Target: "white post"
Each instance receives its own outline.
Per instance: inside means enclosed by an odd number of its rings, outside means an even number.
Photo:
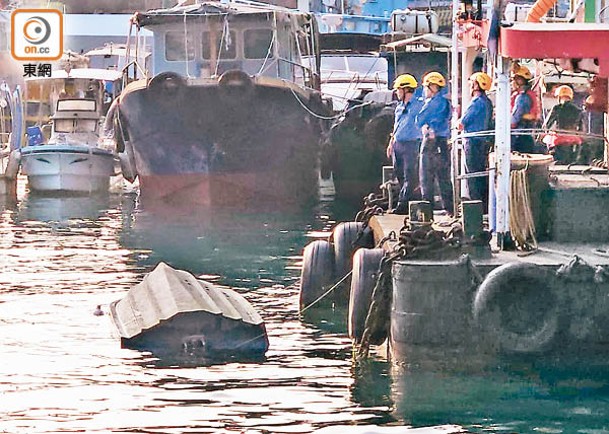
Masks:
[[[499,247],[503,247],[504,236],[509,232],[509,199],[511,156],[510,119],[510,94],[508,74],[509,68],[509,60],[498,55],[497,58],[497,78],[495,138],[495,167],[497,179],[495,195],[496,199],[496,226],[497,238]]]
[[[451,101],[453,112],[451,126],[451,137],[452,147],[451,158],[452,162],[451,167],[451,172],[453,183],[454,209],[451,211],[456,215],[459,203],[459,198],[457,185],[457,176],[459,172],[458,167],[458,150],[456,145],[458,116],[459,104],[459,59],[458,34],[459,26],[457,21],[457,17],[460,1],[458,0],[453,0],[452,3],[453,22],[452,31],[451,56]]]

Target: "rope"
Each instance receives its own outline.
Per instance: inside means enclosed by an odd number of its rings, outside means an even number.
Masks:
[[[324,116],[316,113],[310,110],[291,87],[290,90],[297,101],[309,114],[319,119],[326,120],[334,120],[339,118],[349,112],[355,109],[372,104],[372,102],[365,102],[361,104],[356,105],[337,114],[333,116]]]
[[[534,217],[532,213],[529,188],[527,177],[527,168],[512,171],[510,183],[509,202],[509,206],[511,210],[510,215],[509,224],[511,233],[517,245],[524,250],[530,250],[537,249],[537,243]]]
[[[308,305],[303,308],[300,312],[303,313],[310,308],[319,302],[327,296],[338,287],[348,278],[352,275],[352,271],[350,271],[344,276],[336,283],[324,293]]]
[[[230,33],[228,18],[228,15],[226,15],[223,21],[222,32],[221,37],[216,56],[216,64],[214,70],[214,76],[217,76],[221,58],[222,52],[222,48],[223,42],[227,49],[229,45]],[[212,50],[216,48],[211,47]],[[225,43],[225,37],[227,38]]]
[[[259,75],[262,74],[265,69],[266,64],[272,53],[272,52],[277,35],[277,20],[276,15],[277,14],[273,13],[273,31],[271,40],[264,60],[257,74],[255,75]]]
[[[379,274],[374,288],[372,294],[372,300],[366,317],[364,330],[360,344],[356,354],[357,359],[367,358],[369,353],[370,339],[375,331],[385,330],[389,329],[390,316],[387,314],[387,310],[391,303],[391,266],[394,260],[402,256],[402,250],[391,254],[385,254],[379,265]]]

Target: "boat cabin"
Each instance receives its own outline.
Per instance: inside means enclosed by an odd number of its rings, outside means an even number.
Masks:
[[[96,99],[88,99],[78,98],[76,99],[61,99],[57,101],[55,113],[51,117],[51,129],[50,138],[47,144],[60,145],[77,145],[96,146],[99,139],[100,120],[101,116]],[[28,127],[28,145],[33,146],[43,144],[44,139],[38,126]]]
[[[279,78],[305,85],[312,83],[311,71],[303,65],[302,58],[306,56],[317,56],[318,48],[316,23],[312,15],[278,7],[249,3],[234,2],[228,3],[206,2],[192,6],[152,11],[135,15],[134,22],[139,27],[143,27],[153,32],[152,76],[168,70],[192,78],[207,78],[219,76],[227,70],[240,70],[250,75],[260,75]]]
[[[122,87],[122,74],[118,71],[89,68],[76,68],[69,71],[61,70],[53,70],[51,77],[34,77],[26,79],[25,106],[26,114],[25,118],[27,126],[40,126],[46,124],[56,112],[59,106],[58,101],[66,99],[79,99],[86,98],[94,100],[98,111],[98,117],[105,115],[112,101],[120,94]]]

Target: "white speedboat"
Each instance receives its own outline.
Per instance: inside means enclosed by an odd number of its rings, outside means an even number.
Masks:
[[[115,153],[110,149],[105,149],[99,146],[100,111],[94,98],[66,98],[57,101],[57,109],[51,119],[51,137],[45,145],[42,140],[42,135],[37,127],[28,127],[28,146],[21,149],[21,163],[22,171],[27,177],[30,190],[39,192],[68,193],[82,194],[108,191],[110,178],[114,173]]]

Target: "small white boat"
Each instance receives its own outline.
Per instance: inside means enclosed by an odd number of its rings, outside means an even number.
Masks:
[[[55,113],[51,118],[52,133],[48,143],[43,144],[40,130],[35,127],[28,128],[29,145],[21,149],[21,159],[22,171],[27,177],[30,190],[42,192],[89,193],[108,191],[110,178],[114,173],[115,155],[111,149],[104,149],[99,146],[99,132],[101,115],[96,99],[80,98],[58,100]]]
[[[148,351],[156,355],[171,355],[189,354],[218,357],[235,354],[245,354],[253,356],[262,356],[268,348],[269,343],[264,322],[262,318],[245,298],[231,289],[220,287],[199,279],[185,271],[175,269],[162,262],[120,300],[113,302],[110,306],[110,314],[120,334],[122,347]]]

